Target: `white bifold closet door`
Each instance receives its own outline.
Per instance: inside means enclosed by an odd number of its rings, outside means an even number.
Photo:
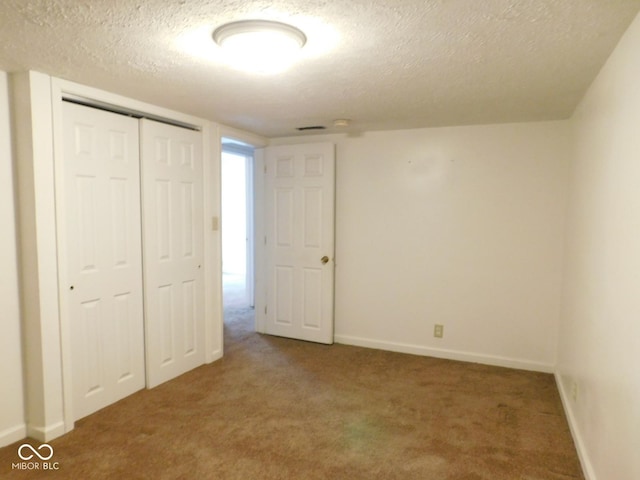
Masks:
[[[70,316],[74,420],[79,419],[144,387],[145,383],[140,194],[138,121],[125,116],[63,102],[64,165],[64,224],[66,243],[68,284],[60,287],[68,289],[68,305]]]
[[[203,222],[203,188],[202,141],[200,132],[143,119],[140,123],[142,174],[145,316],[146,334],[146,360],[147,384],[149,388],[175,377],[204,363]]]
[[[64,211],[59,216],[66,244],[66,297],[70,319],[73,408],[74,421],[146,387],[150,388],[205,363],[204,346],[202,137],[200,132],[147,120],[143,120],[63,101],[63,166]]]

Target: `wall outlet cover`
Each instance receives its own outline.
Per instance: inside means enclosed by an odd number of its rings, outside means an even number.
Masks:
[[[439,338],[443,338],[443,334],[444,326],[440,324],[435,324],[434,327],[434,334],[433,332],[434,337]]]

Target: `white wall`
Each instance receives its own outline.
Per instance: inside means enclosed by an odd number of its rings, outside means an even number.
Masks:
[[[337,143],[336,238],[336,299],[335,326],[337,342],[553,372],[560,299],[569,127],[567,122],[534,123],[372,132],[357,137],[317,136],[276,139],[272,144],[330,140]],[[444,324],[444,339],[433,338],[433,325]]]
[[[7,75],[0,71],[0,223],[2,230],[0,237],[0,411],[0,447],[21,439],[26,435],[23,402],[22,363],[17,263],[13,160],[10,140],[9,97]]]
[[[632,24],[582,101],[573,117],[575,132],[575,152],[571,173],[570,206],[568,217],[565,286],[559,345],[559,382],[588,478],[592,480],[635,480],[640,478],[640,58],[640,16]]]

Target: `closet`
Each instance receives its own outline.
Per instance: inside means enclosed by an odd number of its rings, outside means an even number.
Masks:
[[[203,192],[202,135],[200,131],[142,118],[138,118],[64,101],[62,107],[63,132],[62,163],[55,172],[62,172],[63,203],[56,206],[66,242],[66,284],[60,284],[61,295],[65,295],[69,314],[73,403],[73,418],[77,420],[144,387],[151,388],[204,363],[203,220]]]

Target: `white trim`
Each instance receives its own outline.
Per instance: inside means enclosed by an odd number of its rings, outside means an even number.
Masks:
[[[220,141],[222,141],[222,138],[228,138],[240,141],[256,148],[260,148],[268,145],[268,139],[259,135],[254,134],[231,127],[224,125],[220,125]]]
[[[63,373],[61,365],[61,351],[56,234],[55,186],[53,177],[54,159],[54,143],[52,121],[51,77],[38,72],[30,71],[12,74],[12,90],[18,187],[20,258],[21,309],[22,321],[25,398],[25,416],[27,423],[27,432],[44,430],[58,432],[58,424],[63,424],[64,412]]]
[[[557,388],[559,392],[564,411],[567,418],[570,430],[579,459],[585,479],[586,480],[597,480],[593,467],[591,463],[582,437],[579,430],[572,406],[571,398],[566,389],[560,373],[557,370],[554,375],[555,377]]]
[[[27,436],[35,439],[41,442],[47,442],[54,439],[59,437],[66,433],[65,421],[61,421],[47,427],[41,427],[30,425],[27,428]]]
[[[132,117],[138,119],[144,118],[158,122],[192,130],[200,131],[202,127],[174,120],[169,118],[131,109],[117,105],[112,104],[63,92],[62,100],[67,102],[103,110],[110,112]]]
[[[27,431],[26,424],[22,423],[20,424],[0,431],[0,448],[6,446],[24,439],[27,435]]]
[[[435,348],[409,344],[384,341],[344,335],[335,335],[334,340],[336,343],[410,354],[468,362],[517,369],[548,373],[554,373],[554,366],[546,363],[490,355],[473,353],[454,350]]]
[[[264,205],[265,159],[265,154],[264,149],[256,149],[254,152],[254,178],[253,185],[254,233],[255,237],[254,248],[254,278],[255,330],[259,333],[265,333],[266,316],[264,310],[267,303],[266,298],[266,281],[267,281],[265,268],[266,254],[264,241],[266,234]]]
[[[250,306],[255,308],[255,234],[254,197],[255,193],[254,184],[254,168],[255,164],[254,155],[254,150],[252,149],[250,154],[245,154],[245,176],[246,234],[247,241],[246,244],[246,258],[245,277],[246,297]]]
[[[63,227],[56,230],[58,270],[58,284],[60,285],[59,302],[61,354],[64,420],[65,426],[65,433],[74,429],[72,372],[71,339],[71,328],[68,323],[69,313],[69,307],[68,296],[62,293],[63,286],[69,285],[67,266],[67,262],[60,260],[67,258],[67,248],[66,231]],[[62,100],[57,98],[59,90],[56,85],[56,79],[52,79],[51,83],[53,144],[54,167],[53,180],[55,186],[56,206],[56,225],[65,225],[66,200],[63,187],[64,181],[64,162],[55,160],[64,158],[63,143]]]
[[[101,90],[54,77],[52,77],[52,93],[54,102],[62,98],[65,94],[78,96],[88,100],[92,100],[117,107],[167,119],[175,120],[194,127],[203,128],[208,122],[207,120],[190,115],[178,112]]]
[[[245,146],[236,144],[222,143],[222,153],[229,153],[249,157],[253,157],[254,147],[249,145]],[[226,137],[220,137],[223,138],[228,138]]]
[[[205,201],[204,209],[205,255],[205,300],[205,311],[212,316],[210,321],[205,322],[205,362],[210,363],[222,357],[224,352],[223,339],[222,272],[221,233],[219,225],[220,214],[220,145],[219,128],[217,124],[210,123],[203,132],[205,145],[206,148],[203,153],[203,172],[205,179],[203,190]],[[218,219],[218,229],[214,231],[212,224],[214,217]]]

